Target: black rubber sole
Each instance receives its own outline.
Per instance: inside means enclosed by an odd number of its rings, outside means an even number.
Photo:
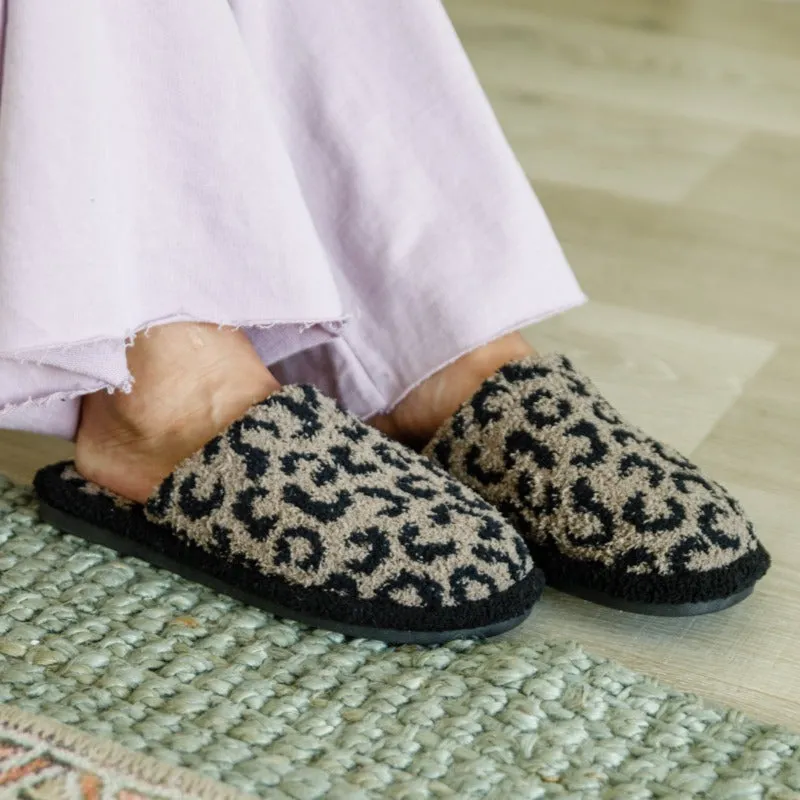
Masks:
[[[596,562],[572,560],[559,553],[529,544],[534,560],[544,572],[548,587],[596,604],[638,615],[664,617],[688,617],[716,613],[736,605],[749,597],[770,566],[770,557],[761,544],[733,564],[686,576],[630,575],[620,568],[607,568]],[[608,592],[608,587],[613,587],[614,593]]]
[[[696,616],[719,612],[740,603],[753,593],[754,585],[752,585],[728,597],[703,602],[675,604],[661,603],[647,603],[630,601],[609,595],[599,591],[574,586],[556,587],[550,587],[571,595],[601,605],[618,610],[641,615],[665,617],[683,617]]]
[[[521,615],[495,623],[478,627],[443,631],[426,631],[386,629],[349,624],[321,618],[292,609],[224,581],[203,571],[175,560],[166,555],[138,542],[64,512],[40,500],[40,515],[42,520],[65,533],[74,535],[91,543],[101,545],[113,550],[124,556],[135,557],[155,567],[169,571],[195,583],[201,584],[249,605],[260,608],[276,616],[297,621],[315,627],[343,634],[349,637],[373,639],[393,644],[433,645],[464,638],[488,638],[507,632],[520,624],[529,616],[533,606]]]

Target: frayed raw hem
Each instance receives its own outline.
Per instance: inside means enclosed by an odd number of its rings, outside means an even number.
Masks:
[[[348,315],[318,320],[252,320],[222,321],[202,319],[181,314],[146,322],[134,329],[107,336],[0,352],[0,372],[4,363],[9,374],[0,383],[10,391],[0,393],[0,428],[24,430],[72,440],[78,424],[81,396],[105,390],[108,394],[132,392],[135,379],[128,370],[124,352],[141,336],[147,336],[154,327],[179,322],[215,325],[221,329],[246,330],[251,340],[261,335],[261,348],[253,341],[262,361],[269,366],[269,352],[262,347],[272,337],[262,333],[279,327],[289,331],[277,339],[292,340],[295,347],[300,336],[336,337],[350,319]],[[319,334],[307,333],[313,328],[319,328]]]
[[[78,399],[87,394],[106,389],[112,394],[115,389],[129,394],[132,389],[133,379],[127,385],[118,387],[100,386],[96,388],[81,389],[68,392],[54,392],[38,398],[30,397],[21,402],[9,403],[0,408],[0,428],[2,428],[2,417],[8,415],[12,412],[22,412],[33,409],[43,409],[49,405]]]
[[[185,315],[175,315],[147,322],[136,328],[125,332],[99,336],[67,343],[63,342],[47,344],[10,351],[0,351],[0,359],[4,359],[36,364],[40,366],[51,364],[41,356],[31,358],[28,354],[38,354],[61,350],[67,347],[72,348],[86,347],[120,339],[124,342],[125,350],[133,345],[137,336],[142,335],[146,337],[152,328],[175,323],[189,323],[215,325],[220,329],[229,328],[236,331],[247,327],[256,330],[269,330],[279,327],[296,327],[298,333],[303,333],[312,328],[319,326],[333,335],[337,335],[353,317],[349,313],[339,317],[327,319],[307,320],[287,320],[224,322]]]
[[[549,309],[545,312],[531,317],[527,317],[521,321],[501,329],[489,336],[477,340],[473,343],[460,348],[454,355],[450,356],[434,368],[427,370],[420,378],[416,379],[399,393],[394,400],[384,407],[361,415],[361,419],[365,421],[373,417],[391,413],[410,393],[434,375],[475,350],[487,345],[505,336],[541,322],[549,318],[581,306],[588,302],[588,296],[581,294],[577,299],[564,305]]]

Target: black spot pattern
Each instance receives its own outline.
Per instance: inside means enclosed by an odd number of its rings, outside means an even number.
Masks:
[[[384,500],[388,504],[375,513],[377,516],[400,517],[407,513],[409,506],[409,499],[382,487],[359,487],[358,492],[364,496]]]
[[[219,558],[228,558],[231,556],[230,539],[230,530],[222,525],[216,524],[212,524],[211,528],[212,538],[212,544],[211,549],[214,555]]]
[[[638,468],[643,470],[647,473],[650,487],[655,488],[659,487],[665,479],[666,475],[666,470],[653,459],[635,452],[626,453],[620,460],[619,465],[620,475],[624,477],[631,475],[634,470]]]
[[[181,464],[173,480],[166,481],[146,508],[153,520],[187,533],[220,558],[241,559],[261,570],[336,593],[407,606],[430,603],[432,608],[449,608],[480,587],[502,594],[532,575],[533,565],[525,543],[492,506],[427,459],[390,440],[346,414],[310,387],[286,387],[255,407],[197,454]],[[475,406],[489,423],[496,390],[488,390]],[[453,583],[452,576],[463,568],[463,578]]]
[[[495,517],[484,517],[480,530],[478,531],[478,535],[481,540],[488,541],[494,540],[499,542],[503,537],[503,532],[502,525]]]
[[[408,472],[411,467],[410,459],[387,443],[381,441],[373,445],[373,451],[383,465],[386,465],[402,472]]]
[[[298,451],[282,456],[281,461],[281,467],[284,474],[288,476],[294,475],[297,471],[299,465],[301,461],[313,462],[318,460],[318,455],[313,453],[301,452]]]
[[[409,495],[416,498],[428,500],[436,498],[437,492],[430,485],[428,481],[424,476],[417,474],[405,474],[396,479],[395,484],[398,489]]]
[[[472,406],[474,417],[478,425],[484,427],[493,421],[498,419],[502,416],[501,412],[492,409],[489,401],[493,399],[498,393],[502,393],[504,390],[500,385],[490,380],[485,382],[477,392],[473,396],[470,402]]]
[[[642,492],[638,492],[627,499],[623,508],[622,515],[623,520],[629,523],[640,533],[661,533],[674,531],[682,525],[686,518],[686,509],[679,501],[672,497],[668,497],[662,501],[667,508],[664,514],[657,516],[650,516],[646,509],[646,498]]]
[[[319,410],[320,406],[317,392],[311,387],[299,387],[303,395],[302,400],[283,392],[279,392],[272,395],[265,401],[264,405],[272,404],[283,407],[293,415],[297,424],[295,431],[291,435],[295,438],[312,438],[324,429],[324,424],[320,417]]]
[[[585,478],[579,478],[571,488],[572,508],[589,519],[588,526],[583,528],[580,534],[570,531],[568,535],[571,541],[582,546],[589,546],[596,547],[605,545],[613,539],[615,532],[615,524],[614,515],[611,509],[599,500],[590,482]],[[590,536],[585,534],[587,530],[593,531]]]
[[[506,471],[484,469],[480,464],[481,448],[474,444],[467,453],[465,459],[466,470],[470,476],[483,485],[489,485],[495,483],[500,483],[505,477]]]
[[[442,503],[432,508],[429,515],[429,520],[435,525],[446,526],[452,524],[453,518],[449,507],[446,503]]]
[[[538,467],[547,470],[552,469],[556,463],[555,455],[549,446],[533,437],[529,432],[522,430],[514,430],[506,436],[504,450],[506,467],[510,468],[516,461],[518,455],[529,455]]]
[[[233,423],[228,430],[227,439],[232,449],[243,458],[249,480],[253,480],[264,474],[269,468],[269,453],[262,449],[248,442],[245,437],[248,432],[260,430],[266,430],[273,433],[277,430],[275,424],[246,417]],[[211,463],[211,458],[204,452],[204,460],[206,464]]]
[[[400,541],[406,553],[414,561],[426,564],[432,564],[438,559],[453,555],[457,548],[456,542],[452,540],[444,542],[426,543],[420,542],[421,534],[419,527],[412,523],[406,523],[401,532]]]
[[[199,478],[195,475],[188,475],[181,483],[179,491],[178,503],[183,514],[193,521],[201,520],[208,517],[212,511],[222,503],[226,492],[220,482],[216,482],[213,489],[209,495],[205,497],[196,495],[196,485]]]
[[[171,503],[174,491],[175,483],[175,477],[171,473],[162,483],[158,488],[155,494],[149,501],[149,507],[154,515],[159,516],[165,515]],[[81,479],[75,481],[71,480],[70,483],[77,483],[80,487]]]
[[[236,500],[231,509],[234,516],[246,526],[250,535],[258,541],[266,541],[275,530],[279,519],[277,515],[268,515],[261,517],[255,517],[254,503],[257,499],[267,497],[267,492],[263,487],[252,486],[238,492]]]
[[[489,576],[481,572],[474,566],[471,565],[456,569],[451,577],[450,584],[453,595],[461,602],[468,602],[469,598],[468,589],[471,584],[481,585],[490,595],[496,592],[497,588],[493,579]]]
[[[698,602],[736,593],[762,576],[770,563],[739,503],[717,484],[706,478],[690,460],[629,424],[563,356],[550,356],[509,364],[499,370],[439,431],[424,453],[496,507],[522,533],[553,583],[576,585],[613,597],[664,603]]]
[[[278,614],[352,635],[431,643],[471,634],[491,635],[522,620],[541,593],[542,579],[521,536],[488,503],[422,456],[390,440],[345,413],[311,387],[285,387],[251,410],[177,467],[144,506],[122,499],[83,479],[71,464],[52,465],[37,475],[37,490],[47,505],[107,536],[112,546]]]
[[[322,463],[312,472],[312,479],[316,487],[320,488],[336,482],[339,476],[339,467],[332,463]]]
[[[561,493],[558,487],[550,481],[544,483],[543,496],[541,500],[537,500],[534,495],[533,477],[527,472],[521,472],[518,478],[517,487],[517,497],[520,503],[516,505],[522,505],[533,518],[537,519],[544,516],[550,516],[561,506]],[[511,503],[512,507],[516,504]]]
[[[646,437],[638,431],[624,428],[617,428],[611,431],[611,436],[616,442],[624,447],[634,444],[646,445],[648,441]]]
[[[450,464],[450,458],[452,451],[452,446],[449,440],[443,439],[437,443],[434,449],[433,456],[439,465],[440,464],[444,469],[448,469]]]
[[[350,417],[309,387],[286,387],[257,406],[202,451],[181,464],[175,474],[179,481],[166,481],[146,509],[155,522],[172,525],[220,557],[247,562],[253,568],[283,576],[348,596],[354,591],[366,598],[409,606],[431,603],[434,608],[452,607],[480,587],[502,594],[533,574],[530,554],[521,538],[490,505],[425,458],[405,448]],[[489,424],[495,391],[487,391],[476,407]],[[463,580],[451,581],[456,570],[463,570]]]
[[[520,577],[519,566],[519,559],[520,553],[509,554],[506,550],[484,544],[477,544],[472,549],[473,554],[482,561],[487,564],[504,564],[515,578]]]
[[[391,553],[391,548],[387,533],[377,526],[373,526],[363,531],[355,531],[347,538],[350,543],[358,546],[368,548],[368,553],[360,559],[351,559],[346,562],[347,569],[358,574],[371,574],[384,563]]]
[[[589,467],[593,467],[602,463],[608,452],[608,447],[601,439],[597,426],[589,420],[582,420],[566,430],[566,435],[584,439],[588,446],[587,452],[572,457],[571,464]]]
[[[287,484],[283,491],[283,501],[296,507],[319,522],[326,523],[332,523],[342,518],[353,502],[350,492],[343,490],[337,494],[336,500],[328,502],[314,499],[311,494],[297,484]]]
[[[210,464],[214,458],[215,458],[219,455],[221,444],[221,437],[218,436],[208,442],[203,449],[203,460],[205,464]]]
[[[435,580],[403,570],[399,575],[383,584],[377,595],[382,599],[395,600],[398,594],[410,590],[418,597],[420,604],[431,611],[435,611],[442,607],[443,593],[442,586]]]
[[[592,405],[592,409],[596,417],[601,421],[613,425],[618,425],[624,423],[621,417],[605,400],[596,400]]]
[[[737,540],[725,533],[724,529],[720,523],[724,523],[726,517],[731,513],[714,503],[705,503],[700,510],[698,519],[701,531],[706,539],[721,547],[728,548],[734,548],[738,544]]]
[[[537,389],[521,401],[526,413],[526,418],[531,425],[538,429],[549,427],[568,418],[572,411],[572,405],[567,399],[555,397],[548,389]],[[555,407],[555,412],[548,412],[542,408],[550,404]]]
[[[278,537],[276,548],[275,565],[280,565],[293,563],[293,555],[292,551],[293,543],[297,542],[302,543],[302,548],[308,551],[306,555],[294,561],[297,568],[305,572],[316,571],[319,567],[324,557],[324,548],[319,531],[304,526],[285,529]]]
[[[360,442],[368,436],[369,432],[364,426],[354,421],[352,421],[339,426],[339,430],[343,436],[355,443]]]
[[[462,484],[452,481],[448,481],[445,486],[445,494],[453,500],[450,503],[450,508],[461,513],[480,512],[492,511],[491,505],[484,501],[478,496],[467,490]]]
[[[713,495],[717,493],[716,487],[708,480],[698,473],[682,471],[672,473],[671,479],[675,487],[683,494],[690,494],[692,490],[692,486],[697,487],[701,487],[709,493]]]
[[[354,476],[359,476],[372,474],[378,470],[378,466],[374,463],[370,461],[364,461],[358,462],[354,459],[352,446],[348,445],[338,445],[330,448],[329,453],[333,460],[333,463],[349,475]]]
[[[651,449],[663,460],[677,467],[697,474],[698,468],[690,461],[661,443],[651,439],[647,441]]]

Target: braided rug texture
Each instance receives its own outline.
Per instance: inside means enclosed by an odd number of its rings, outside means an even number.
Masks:
[[[460,643],[433,649],[395,648],[369,641],[352,641],[283,621],[139,562],[60,534],[40,522],[31,494],[0,477],[0,701],[49,717],[260,796],[279,798],[347,798],[631,798],[800,798],[800,736],[751,721],[738,712],[717,710],[613,663],[588,655],[574,644]]]

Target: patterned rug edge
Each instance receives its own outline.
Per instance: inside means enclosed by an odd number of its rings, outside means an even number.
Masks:
[[[11,705],[0,705],[0,796],[18,796],[19,792],[27,791],[37,798],[59,798],[124,797],[129,799],[176,800],[191,798],[215,800],[245,800],[254,796],[226,787],[218,782],[184,768],[166,764],[152,757],[131,751],[118,743],[91,735],[44,716],[33,714]]]

